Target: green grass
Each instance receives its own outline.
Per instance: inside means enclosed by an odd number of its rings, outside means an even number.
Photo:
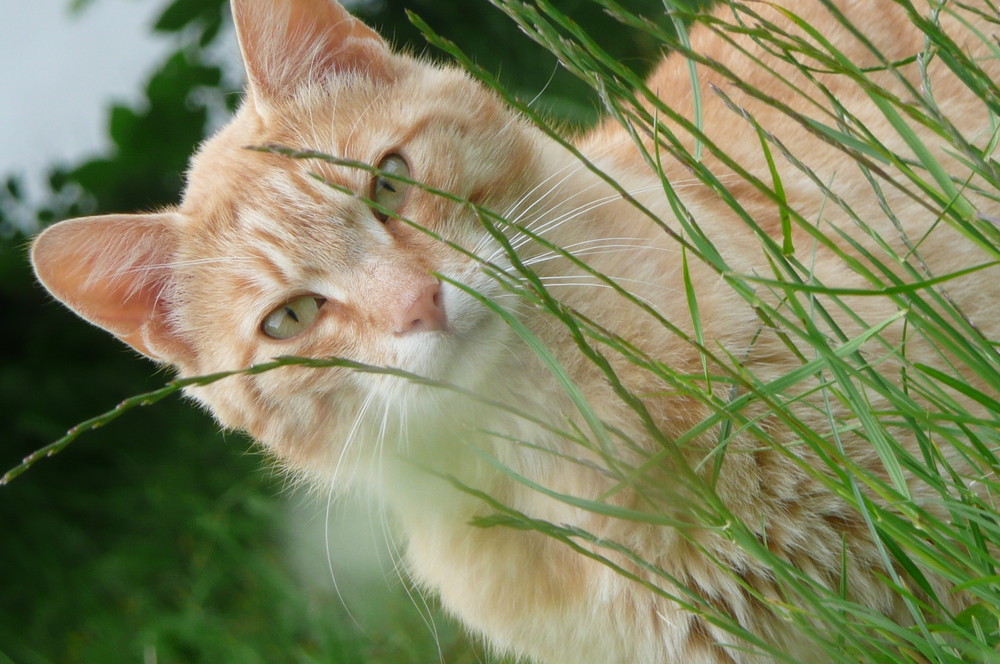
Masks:
[[[507,288],[562,322],[583,353],[599,366],[620,397],[661,444],[662,452],[635,468],[606,453],[607,469],[625,486],[636,486],[646,469],[668,459],[679,468],[685,485],[699,497],[701,526],[721,532],[771,568],[789,602],[789,614],[835,662],[1000,662],[1000,574],[995,554],[1000,548],[996,506],[1000,428],[998,340],[984,338],[947,296],[947,282],[962,275],[928,275],[920,259],[920,237],[903,256],[883,242],[876,253],[818,226],[789,205],[776,161],[800,161],[751,117],[743,119],[758,138],[771,181],[758,180],[703,133],[700,120],[687,121],[645,88],[642,77],[611,56],[567,16],[548,3],[495,0],[499,7],[597,93],[612,114],[663,139],[644,159],[662,177],[661,161],[678,157],[756,233],[773,273],[749,275],[734,272],[663,177],[662,181],[681,228],[673,235],[683,248],[685,293],[694,331],[690,336],[660,317],[661,323],[703,357],[699,376],[677,373],[595,322],[561,306],[532,271],[512,257],[517,275],[495,274]],[[28,604],[39,585],[66,596],[31,623],[0,621],[0,653],[20,662],[133,660],[152,649],[165,661],[260,662],[428,662],[438,655],[431,631],[402,591],[374,610],[403,618],[378,622],[383,634],[368,640],[354,628],[333,594],[305,592],[272,528],[286,518],[279,488],[258,474],[256,458],[220,460],[200,428],[169,445],[173,454],[114,476],[110,504],[141,500],[147,518],[104,536],[107,552],[81,567],[67,567],[65,559],[38,565],[38,576],[2,592]],[[889,149],[818,86],[810,118],[736,79],[731,83],[833,143],[870,178],[871,195],[884,203],[884,212],[902,228],[882,192],[889,185],[909,192],[996,260],[1000,258],[1000,224],[977,211],[974,199],[1000,197],[1000,171],[992,155],[1000,136],[1000,88],[927,18],[915,15],[937,57],[949,65],[993,114],[989,140],[975,146],[938,113],[933,97],[913,89],[914,105],[870,83],[874,71],[861,69],[825,41],[820,26],[800,25],[813,39],[811,43],[749,19],[743,31],[865,85],[870,98],[915,156],[907,159]],[[805,469],[862,516],[895,576],[887,580],[911,608],[913,625],[899,626],[846,599],[847,587],[824,588],[763,546],[751,526],[732,516],[700,468],[688,467],[678,449],[710,431],[718,450],[705,462],[720,467],[732,436],[750,434],[765,448],[775,447],[754,410],[762,405],[827,466]],[[778,379],[762,380],[705,338],[696,286],[687,269],[697,261],[710,266],[732,290],[758,309],[763,324],[780,330],[799,366]],[[644,368],[673,390],[700,400],[713,414],[677,440],[664,439],[637,397],[621,386],[605,356],[615,353]],[[651,592],[666,592],[613,562],[623,558],[665,583],[670,576],[623,545],[519,513],[489,496],[477,494],[495,512],[476,525],[538,530],[648,586]],[[618,436],[601,421],[551,354],[512,317],[509,324],[558,377],[573,400],[585,429],[559,432],[577,443],[605,452]],[[722,65],[690,50],[684,26],[705,19],[677,8],[668,25],[646,21],[609,0],[599,0],[611,17],[690,57],[691,62],[727,75]],[[782,236],[770,238],[703,161],[711,153],[738,173],[780,210]],[[414,16],[413,21],[428,39],[569,149],[556,125]],[[819,282],[792,242],[794,228],[869,281],[865,290],[847,290]],[[888,326],[899,321],[949,355],[948,371],[929,366],[880,337]],[[609,503],[556,494],[500,466],[514,480],[594,513],[684,529],[665,515],[624,510]],[[847,432],[868,439],[886,467],[888,480],[869,474],[844,456],[840,436]],[[977,603],[956,616],[946,611],[921,570],[930,570],[971,594]],[[671,598],[765,651],[771,650],[683,587]],[[133,399],[45,450],[58,452],[78,435],[180,389],[176,384]],[[962,176],[946,171],[910,126],[915,121],[943,140],[966,167]],[[810,427],[791,407],[808,381],[831,420],[829,430]],[[535,235],[534,240],[590,271],[644,315],[660,316],[608,276],[595,273],[578,258]],[[935,489],[948,519],[940,519],[912,500],[904,477],[910,476]],[[884,298],[895,313],[884,320],[861,320],[847,303],[852,296]],[[82,548],[90,532],[58,529],[60,541],[47,541],[41,523],[33,546]],[[903,367],[903,383],[887,380],[862,349],[876,347]],[[225,470],[159,489],[157,474],[182,476],[191,464]],[[451,628],[443,638],[449,662],[472,661],[474,655]],[[685,151],[660,118],[669,118],[698,138],[694,152]],[[485,226],[502,239],[513,223],[488,210],[478,210]],[[136,546],[165,571],[164,578],[131,568]],[[869,225],[818,180],[814,184],[864,232]],[[896,442],[901,429],[919,443],[915,454]],[[957,458],[982,471],[972,479],[948,460]],[[54,509],[67,510],[83,487],[75,486]],[[10,485],[40,483],[45,471],[39,469]],[[321,154],[284,152],[289,158],[324,158],[369,170]],[[111,645],[124,625],[134,636],[123,646]],[[56,650],[42,644],[51,632],[64,634]],[[640,98],[652,102],[656,115],[636,110]],[[319,367],[345,362],[285,359]],[[872,411],[873,395],[887,400],[887,409]],[[58,626],[70,612],[81,616],[75,625]],[[661,222],[635,201],[637,216]],[[973,375],[990,391],[979,391],[964,378]],[[24,549],[18,564],[28,569],[32,551]],[[836,321],[848,320],[861,332],[849,333]],[[125,482],[131,473],[145,478],[139,487]],[[981,493],[968,490],[969,478],[980,483]],[[732,29],[707,21],[724,36]],[[699,89],[696,97],[725,93]],[[627,198],[627,191],[601,172]],[[358,371],[383,370],[353,364]],[[849,415],[834,415],[834,403]]]

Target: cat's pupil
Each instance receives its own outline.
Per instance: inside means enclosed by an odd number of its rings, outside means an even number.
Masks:
[[[261,329],[266,336],[278,340],[290,339],[306,331],[318,318],[320,309],[327,300],[315,295],[306,295],[294,299],[274,309],[262,322]]]
[[[385,222],[388,218],[386,211],[397,214],[405,199],[408,186],[406,182],[391,179],[378,174],[373,180],[371,198],[378,206],[372,211],[379,220]],[[406,162],[400,155],[390,154],[381,160],[378,166],[379,170],[392,176],[410,177],[409,167]]]

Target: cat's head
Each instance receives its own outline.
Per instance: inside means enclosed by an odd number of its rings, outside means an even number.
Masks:
[[[118,215],[65,221],[46,230],[35,241],[32,257],[40,281],[69,307],[153,359],[176,366],[183,376],[200,375],[257,365],[278,356],[341,357],[465,384],[496,366],[506,327],[474,298],[434,274],[439,274],[489,294],[498,290],[476,261],[431,235],[483,256],[497,248],[472,207],[405,182],[376,177],[365,169],[250,149],[275,145],[312,150],[378,167],[501,213],[516,209],[522,196],[544,179],[537,153],[540,139],[493,96],[461,72],[394,54],[378,35],[331,0],[233,0],[233,11],[249,80],[247,99],[232,122],[202,146],[192,161],[187,190],[179,207],[152,214]],[[357,415],[366,411],[378,418],[408,396],[401,380],[343,370],[288,367],[258,375],[239,376],[193,391],[226,425],[248,430],[297,466],[327,465],[339,458],[335,438],[352,434]],[[396,214],[425,228],[430,234],[395,218]]]

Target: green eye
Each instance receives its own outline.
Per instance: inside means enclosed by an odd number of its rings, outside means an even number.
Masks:
[[[408,185],[401,181],[378,175],[374,179],[371,199],[383,208],[392,212],[397,212],[404,199]],[[379,163],[378,169],[387,173],[409,178],[409,168],[405,161],[399,155],[389,155]],[[386,221],[388,216],[380,211],[375,209],[375,216],[381,221]]]
[[[270,313],[264,320],[261,328],[264,334],[274,339],[282,340],[294,337],[308,329],[317,318],[320,308],[325,301],[325,299],[312,295],[295,298]]]

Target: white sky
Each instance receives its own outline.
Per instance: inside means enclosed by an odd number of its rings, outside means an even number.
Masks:
[[[155,62],[168,52],[170,45],[165,39],[154,40],[148,29],[162,3],[145,0],[97,0],[83,12],[71,16],[68,11],[69,0],[36,0],[19,4],[17,11],[10,7],[0,24],[0,84],[0,173],[35,172],[56,161],[72,163],[98,149],[104,141],[107,108],[111,100],[135,100],[139,82],[150,73]]]
[[[7,8],[0,22],[0,131],[0,180],[18,172],[27,176],[28,190],[36,197],[41,189],[42,176],[53,163],[75,164],[99,152],[106,144],[107,114],[112,101],[133,103],[141,99],[142,84],[172,48],[171,36],[154,35],[150,28],[165,5],[164,0],[95,0],[79,13],[70,15],[70,0],[35,0],[14,4],[14,0],[6,0]]]
[[[142,85],[166,55],[174,50],[173,35],[154,34],[150,29],[168,0],[91,0],[82,12],[70,13],[71,0],[32,0],[13,6],[15,0],[4,0],[8,6],[0,21],[0,121],[0,178],[13,173],[41,173],[54,163],[74,164],[97,153],[107,142],[107,114],[112,102],[138,102],[141,98]],[[216,47],[229,75],[238,80],[243,75],[234,33],[229,29]],[[341,0],[348,8],[375,0]]]

